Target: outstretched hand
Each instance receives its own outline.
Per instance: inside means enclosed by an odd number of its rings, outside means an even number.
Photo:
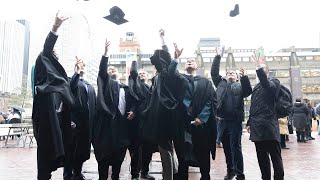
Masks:
[[[225,47],[223,45],[222,49],[216,47],[215,51],[216,53],[216,55],[220,55],[221,57],[222,58],[224,54]]]
[[[160,37],[163,37],[165,35],[165,31],[162,29],[160,29],[159,32]]]
[[[54,26],[56,26],[58,29],[64,21],[68,19],[69,19],[69,17],[59,16],[59,10],[56,14]]]
[[[106,38],[105,45],[105,50],[104,55],[107,56],[110,44],[110,43]]]
[[[240,69],[240,74],[239,72],[240,76],[241,77],[247,76],[246,75],[246,73],[244,69],[243,68],[242,66]]]
[[[256,65],[256,67],[260,67],[262,63],[260,59],[260,52],[257,58],[256,56],[256,52],[255,50],[253,56],[252,54],[252,59],[253,59]]]
[[[183,51],[183,48],[180,50],[175,42],[174,44],[173,42],[175,50],[174,57],[176,59],[178,59],[181,55]]]
[[[76,55],[75,59],[76,57],[75,71],[77,74],[80,74],[83,69],[84,65],[83,60],[78,58]]]

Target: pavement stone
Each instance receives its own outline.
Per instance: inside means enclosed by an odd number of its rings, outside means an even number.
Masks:
[[[290,140],[287,144],[288,150],[282,150],[282,155],[284,163],[285,173],[285,180],[315,180],[319,179],[320,169],[318,165],[320,161],[320,156],[318,155],[320,148],[320,137],[315,133],[312,135],[317,139],[306,143],[297,143],[295,135],[290,135]],[[13,148],[14,147],[6,148],[4,146],[4,141],[0,141],[0,168],[0,180],[35,180],[37,171],[36,162],[36,145],[32,145],[30,149],[28,146],[21,148],[21,146]],[[245,132],[242,139],[243,149],[245,174],[247,180],[256,180],[261,179],[260,171],[257,160],[254,144],[249,139],[249,134]],[[216,160],[211,162],[211,180],[223,180],[226,170],[225,158],[222,149],[218,147],[217,152]],[[83,171],[85,176],[94,180],[98,180],[97,164],[93,152],[91,158],[84,164]],[[150,172],[158,179],[162,179],[161,170],[162,170],[159,153],[155,153],[153,156],[153,160],[150,165]],[[131,179],[130,170],[130,156],[127,154],[122,166],[120,177],[121,180],[126,180]],[[196,180],[200,179],[199,169],[191,167],[189,170],[189,180]],[[62,167],[56,171],[52,173],[52,180],[62,180]],[[9,143],[15,144],[15,141],[10,140]]]

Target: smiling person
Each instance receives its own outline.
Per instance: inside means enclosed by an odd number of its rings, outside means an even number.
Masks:
[[[217,114],[219,133],[220,133],[227,165],[227,174],[224,178],[224,180],[231,180],[236,175],[238,180],[242,180],[245,179],[244,170],[242,150],[241,144],[242,130],[242,123],[244,120],[244,98],[249,96],[252,92],[252,88],[248,76],[246,76],[243,68],[240,69],[240,81],[238,81],[238,76],[235,70],[227,70],[226,76],[224,79],[219,73],[220,69],[221,51],[219,54],[218,49],[216,51],[217,53],[212,64],[211,70],[211,74],[213,82],[216,88],[217,96]]]
[[[201,180],[210,180],[210,151],[213,150],[212,146],[216,144],[216,128],[215,111],[216,95],[211,82],[206,78],[196,74],[197,66],[196,60],[193,58],[189,58],[185,64],[185,74],[181,74],[185,83],[185,91],[181,100],[182,107],[178,108],[178,119],[183,122],[184,130],[183,139],[178,139],[174,142],[179,162],[178,177],[179,180],[188,180],[188,170],[189,166],[200,166]],[[178,64],[177,60],[182,52],[175,43],[175,59],[172,63]]]
[[[135,100],[131,95],[128,86],[120,82],[118,70],[113,66],[108,65],[109,57],[108,59],[109,41],[106,40],[104,54],[101,59],[100,64],[97,83],[98,83],[97,108],[97,117],[93,122],[93,136],[92,141],[96,159],[98,163],[99,180],[104,180],[108,178],[108,173],[109,165],[112,165],[112,179],[119,179],[119,175],[122,163],[124,159],[128,145],[130,145],[128,134],[128,130],[129,122],[134,120],[136,112],[135,111],[136,105]]]

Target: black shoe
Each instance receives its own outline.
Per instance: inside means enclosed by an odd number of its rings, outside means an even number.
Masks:
[[[141,178],[149,180],[155,180],[155,178],[149,174],[144,174],[146,175],[141,175]]]
[[[291,148],[285,147],[281,147],[281,149],[289,149]]]
[[[88,180],[90,179],[86,178],[85,177],[82,173],[78,175],[74,175],[72,178],[72,180]]]
[[[236,180],[245,180],[245,177],[238,177],[237,175]]]
[[[309,137],[309,140],[315,140],[315,138],[311,137]]]
[[[235,173],[228,173],[224,178],[224,180],[231,180],[235,177]]]

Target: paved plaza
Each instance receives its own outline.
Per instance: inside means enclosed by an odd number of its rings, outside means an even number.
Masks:
[[[286,145],[291,149],[282,151],[282,155],[284,163],[285,173],[285,180],[316,180],[320,178],[316,176],[320,174],[320,169],[319,165],[320,159],[320,136],[314,133],[313,136],[317,139],[306,143],[297,143],[295,135],[290,135],[290,140]],[[30,149],[27,144],[25,148],[17,147],[4,148],[4,141],[0,141],[0,167],[0,180],[35,180],[37,171],[36,162],[36,149],[34,144]],[[254,144],[249,140],[249,134],[244,133],[243,138],[243,148],[245,171],[246,178],[249,180],[260,180],[260,172],[258,164]],[[223,149],[219,148],[217,150],[217,156],[215,161],[211,161],[211,179],[216,180],[222,180],[226,172],[225,158],[223,153]],[[93,153],[91,159],[86,162],[83,169],[85,176],[94,180],[98,180],[97,164]],[[153,160],[150,165],[151,173],[157,179],[161,179],[161,166],[160,157],[158,153],[153,154]],[[124,162],[122,168],[120,179],[124,180],[131,179],[130,172],[130,157],[127,155]],[[200,179],[199,168],[189,168],[189,179],[194,180]],[[55,172],[53,172],[53,180],[62,180],[62,167]],[[16,143],[13,141],[9,141],[9,143]]]

